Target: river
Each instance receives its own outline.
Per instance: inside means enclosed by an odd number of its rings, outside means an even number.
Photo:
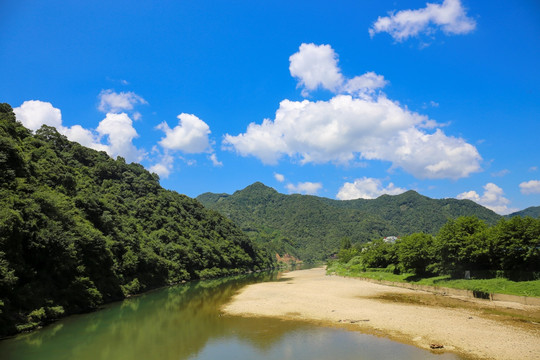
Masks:
[[[220,307],[231,299],[235,292],[247,284],[264,281],[278,281],[279,275],[259,273],[231,278],[193,282],[160,289],[105,306],[101,311],[68,317],[36,331],[0,341],[0,359],[21,359],[59,360],[66,359],[91,360],[158,359],[162,360],[195,359],[346,359],[364,360],[377,359],[461,359],[453,354],[437,354],[376,336],[332,328],[316,326],[306,322],[288,321],[273,319],[221,316]]]

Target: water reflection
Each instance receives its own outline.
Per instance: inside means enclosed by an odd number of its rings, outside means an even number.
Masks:
[[[38,331],[0,342],[0,359],[119,359],[251,359],[255,358],[280,359],[349,359],[397,358],[404,359],[433,358],[433,354],[413,347],[358,333],[316,327],[304,323],[271,319],[255,319],[221,316],[219,309],[242,287],[249,283],[276,280],[277,274],[260,274],[232,278],[197,282],[161,289],[111,305],[98,312],[71,317]],[[445,358],[457,358],[446,353]]]

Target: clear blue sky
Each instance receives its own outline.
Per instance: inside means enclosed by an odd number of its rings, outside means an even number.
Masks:
[[[151,1],[49,1],[5,0],[0,2],[0,101],[12,104],[20,121],[33,128],[47,122],[75,141],[142,164],[160,174],[162,186],[194,197],[206,191],[231,193],[258,180],[284,193],[299,192],[334,198],[376,197],[384,193],[394,194],[411,189],[433,198],[470,198],[503,214],[540,204],[540,2],[533,0],[503,1],[444,0],[422,1]]]

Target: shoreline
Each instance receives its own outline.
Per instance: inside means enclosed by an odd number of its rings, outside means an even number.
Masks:
[[[423,291],[394,287],[356,279],[326,275],[324,267],[285,273],[279,281],[253,284],[242,289],[221,310],[228,315],[252,317],[270,317],[293,320],[300,320],[382,336],[436,352],[453,352],[470,358],[491,359],[536,359],[540,351],[540,324],[513,317],[513,313],[526,314],[540,314],[540,307],[506,302],[499,302],[438,295]],[[441,350],[432,350],[430,345],[443,345]]]

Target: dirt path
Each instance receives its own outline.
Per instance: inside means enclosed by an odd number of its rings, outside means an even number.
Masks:
[[[323,268],[287,272],[281,281],[255,284],[242,289],[223,309],[225,314],[248,316],[264,316],[305,320],[378,334],[429,349],[432,344],[444,345],[444,349],[484,359],[540,359],[540,324],[528,320],[527,314],[540,315],[540,308],[526,305],[483,301],[466,301],[461,299],[444,297],[423,292],[376,284],[356,279],[333,276],[326,276]]]

